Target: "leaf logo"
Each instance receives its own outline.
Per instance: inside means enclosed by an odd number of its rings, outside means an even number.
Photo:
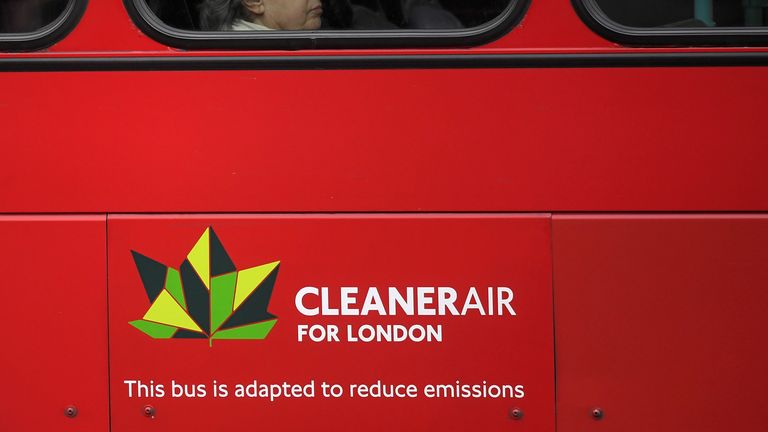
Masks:
[[[211,346],[213,339],[265,339],[277,321],[277,317],[267,311],[279,268],[279,261],[241,270],[237,270],[213,229],[208,227],[190,251],[178,270],[174,269],[137,252],[131,251],[138,271],[151,305],[142,319],[129,322],[133,326],[154,339],[185,338],[208,339]]]

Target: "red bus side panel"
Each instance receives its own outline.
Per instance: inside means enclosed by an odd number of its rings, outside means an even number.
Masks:
[[[752,211],[768,209],[764,178],[768,147],[764,145],[762,97],[768,90],[764,68],[607,69],[381,70],[164,72],[8,73],[0,83],[0,93],[14,104],[0,104],[0,142],[9,143],[0,154],[13,162],[0,171],[0,212],[176,212],[393,211]]]
[[[554,380],[551,287],[550,218],[546,215],[458,215],[242,216],[110,216],[110,329],[113,432],[252,429],[279,430],[390,431],[396,430],[497,431],[552,431],[554,426]],[[264,340],[153,339],[128,323],[139,319],[151,308],[131,250],[176,269],[210,226],[239,270],[279,260],[280,264],[268,309],[278,320]],[[397,287],[404,293],[407,287],[454,287],[460,302],[475,286],[485,299],[488,287],[508,287],[514,291],[513,308],[517,315],[483,315],[472,309],[464,315],[362,314],[362,308],[370,286],[379,288],[386,306],[387,287]],[[305,287],[328,287],[328,306],[339,309],[341,287],[358,287],[355,306],[361,314],[305,316],[296,305],[298,292]],[[441,326],[442,340],[364,341],[364,325]],[[308,384],[314,380],[314,395],[271,398],[249,394],[237,396],[237,385],[251,385],[255,380],[262,384]],[[352,384],[372,385],[380,381],[385,385],[416,385],[416,397],[364,397],[350,391]],[[437,397],[425,395],[427,385],[455,386],[457,380],[462,385],[488,386],[487,394],[450,396],[446,389]],[[338,340],[315,342],[298,333],[299,325],[338,326]],[[524,394],[500,396],[490,385],[522,385]],[[164,395],[137,392],[139,386],[125,381],[164,386]],[[321,382],[338,385],[345,392],[338,397],[323,396]],[[228,385],[228,395],[214,395],[212,382]],[[323,301],[315,295],[303,300],[306,307],[320,307]],[[526,413],[519,422],[509,416],[514,406]],[[155,418],[146,417],[141,409],[148,404],[155,408]],[[186,386],[186,394],[174,396],[173,383]],[[185,307],[194,315],[191,298],[185,293]],[[205,395],[190,386],[205,385]],[[195,285],[183,279],[184,290]],[[215,299],[218,288],[212,289],[210,298]]]
[[[624,432],[696,430],[701,432],[731,430],[763,432],[768,421],[764,400],[768,384],[766,338],[768,298],[768,218],[763,216],[722,216],[703,217],[561,216],[553,220],[558,424],[558,432],[620,431]],[[592,409],[602,408],[602,420],[592,416]]]
[[[0,221],[0,268],[3,279],[3,300],[0,304],[0,315],[4,324],[2,353],[0,357],[0,377],[3,411],[0,417],[0,431],[55,431],[102,432],[108,429],[106,263],[106,223],[104,216],[63,217],[1,216]],[[77,408],[76,415],[68,417],[64,411],[69,407]]]

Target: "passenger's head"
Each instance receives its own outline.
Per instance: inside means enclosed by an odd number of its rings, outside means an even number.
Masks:
[[[322,13],[321,0],[204,0],[200,8],[200,21],[202,30],[228,30],[238,20],[248,21],[275,30],[315,30],[320,28]]]
[[[315,30],[320,28],[323,9],[320,0],[241,0],[244,6],[250,14],[250,21],[275,30]]]

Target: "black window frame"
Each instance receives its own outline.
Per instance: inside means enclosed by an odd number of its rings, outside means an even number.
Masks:
[[[57,43],[66,37],[77,25],[80,21],[87,7],[88,0],[70,0],[65,7],[61,14],[57,19],[43,27],[33,32],[21,33],[0,33],[0,52],[27,52],[45,49]]]
[[[364,31],[354,30],[279,31],[271,32],[219,32],[183,30],[174,28],[164,23],[156,17],[144,0],[123,0],[126,8],[135,25],[145,34],[159,43],[176,48],[188,50],[276,50],[400,48],[467,47],[488,43],[499,38],[513,30],[525,15],[531,0],[512,0],[499,16],[485,24],[477,27],[453,30],[412,30],[408,29]]]
[[[610,19],[600,8],[596,0],[572,0],[573,7],[582,20],[597,34],[610,41],[629,46],[763,46],[768,45],[768,27],[728,27],[694,28],[655,28],[633,27],[620,24]]]

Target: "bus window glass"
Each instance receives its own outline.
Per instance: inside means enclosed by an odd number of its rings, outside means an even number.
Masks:
[[[0,34],[8,34],[31,33],[38,31],[53,23],[62,16],[68,4],[72,0],[0,0]]]
[[[146,0],[149,7],[156,17],[168,26],[181,30],[204,31],[231,31],[235,32],[280,30],[299,31],[322,30],[358,30],[365,31],[410,29],[423,30],[444,30],[463,29],[482,26],[500,15],[517,0]]]
[[[604,13],[607,18],[620,25],[639,28],[687,28],[698,29],[732,27],[761,27],[767,25],[766,14],[768,7],[768,0],[583,0],[587,3],[593,3]]]

